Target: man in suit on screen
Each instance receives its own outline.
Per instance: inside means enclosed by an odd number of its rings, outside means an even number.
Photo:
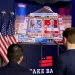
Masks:
[[[55,21],[56,21],[58,20],[50,19],[50,27],[54,29],[55,28],[57,28],[57,23],[55,26]]]
[[[54,74],[57,75],[75,75],[75,28],[67,28],[63,33],[63,38],[64,44],[67,49],[65,53],[60,54],[57,59],[54,67]]]
[[[22,67],[19,65],[23,59],[23,50],[21,46],[17,44],[13,44],[9,46],[8,51],[7,58],[8,56],[9,62],[6,66],[0,68],[0,75],[32,75],[32,73],[27,69],[23,67]]]

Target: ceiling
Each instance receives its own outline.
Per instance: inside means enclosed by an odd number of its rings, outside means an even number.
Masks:
[[[47,5],[55,7],[64,7],[71,8],[72,6],[72,1],[70,0],[14,0],[17,2],[21,2],[26,3],[24,2],[28,3],[37,4],[43,5]]]

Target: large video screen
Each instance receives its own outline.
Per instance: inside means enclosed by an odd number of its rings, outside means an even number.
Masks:
[[[61,44],[63,43],[63,38],[62,34],[65,29],[71,27],[71,9],[69,8],[60,8],[47,6],[37,5],[30,4],[24,3],[16,3],[15,6],[15,16],[16,14],[15,18],[16,16],[15,23],[15,32],[17,36],[17,41],[20,42],[38,42],[45,43],[49,43],[51,42],[51,38],[52,39]]]

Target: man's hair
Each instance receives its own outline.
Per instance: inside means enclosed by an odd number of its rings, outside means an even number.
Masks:
[[[63,37],[65,37],[68,41],[70,43],[75,44],[75,28],[66,28],[64,32],[63,33]]]
[[[22,47],[18,44],[13,44],[9,46],[8,49],[7,58],[8,56],[9,61],[14,62],[18,62],[21,56],[23,56],[23,51]]]

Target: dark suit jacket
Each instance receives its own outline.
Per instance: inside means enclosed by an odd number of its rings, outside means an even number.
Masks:
[[[23,67],[20,66],[16,63],[7,63],[9,64],[4,67],[0,68],[0,75],[32,75],[32,73],[28,70]]]
[[[58,59],[57,59],[54,67],[54,71],[55,75],[75,75],[75,49],[71,49],[73,50],[69,50],[64,53],[60,55],[59,55]]]

